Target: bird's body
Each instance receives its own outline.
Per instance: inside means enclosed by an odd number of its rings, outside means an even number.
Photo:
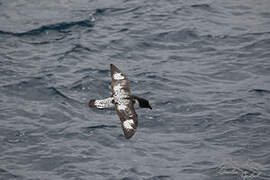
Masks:
[[[148,101],[142,98],[132,95],[130,91],[130,87],[128,78],[115,66],[112,64],[110,65],[112,81],[111,86],[112,92],[112,96],[108,98],[101,100],[90,100],[89,103],[89,107],[102,109],[106,108],[115,107],[115,109],[120,119],[122,126],[123,131],[126,138],[131,138],[134,134],[138,125],[138,120],[137,115],[134,108],[134,104],[138,101],[140,107],[144,108],[148,108],[152,109]]]

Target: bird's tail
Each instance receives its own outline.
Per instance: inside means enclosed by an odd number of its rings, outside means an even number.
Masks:
[[[148,108],[152,109],[152,108],[148,100],[145,99],[137,96],[132,96],[133,99],[138,101],[139,105],[139,107],[144,108]]]

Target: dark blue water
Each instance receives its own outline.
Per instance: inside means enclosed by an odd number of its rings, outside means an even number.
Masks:
[[[2,0],[0,4],[0,180],[7,180],[65,180],[141,179],[148,180],[241,180],[245,179],[270,180],[270,11],[270,1],[266,0],[191,1],[119,0],[114,1],[76,0],[53,0],[49,1],[23,0],[10,1]],[[153,110],[136,109],[139,119],[139,127],[134,137],[128,141],[124,138],[119,119],[114,110],[97,111],[87,107],[88,100],[92,98],[105,98],[111,94],[109,86],[111,81],[109,67],[112,62],[130,77],[132,93],[150,100]]]

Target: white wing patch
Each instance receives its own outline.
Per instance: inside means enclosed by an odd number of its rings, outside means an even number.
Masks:
[[[127,106],[123,104],[119,104],[117,107],[117,109],[121,111],[121,110],[124,111],[126,111],[124,110],[128,107]]]
[[[123,86],[121,84],[117,84],[112,88],[114,89],[114,93],[113,97],[116,104],[117,104],[117,108],[118,110],[122,110],[123,111],[127,109],[127,105],[129,104],[129,99],[127,99],[128,97],[128,92],[126,92],[123,88],[122,90]]]
[[[122,87],[120,84],[118,84],[113,87],[113,88],[116,93],[120,93],[120,91]]]
[[[126,92],[123,88],[122,90],[123,86],[120,84],[118,84],[113,87],[114,93],[115,98],[117,95],[120,99],[121,96],[122,98],[127,97],[128,93],[129,92]]]
[[[112,100],[115,98],[112,97],[107,98],[102,100],[95,100],[94,105],[98,108],[102,109],[103,108],[107,108],[114,107],[114,103],[113,105]]]
[[[133,128],[134,127],[130,126],[134,124],[134,121],[131,119],[129,119],[123,122],[123,126],[127,131],[133,129]]]
[[[115,73],[113,76],[114,79],[117,80],[123,80],[124,79],[124,75],[123,77],[122,73]]]

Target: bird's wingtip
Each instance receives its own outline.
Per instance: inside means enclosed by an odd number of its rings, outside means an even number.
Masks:
[[[91,99],[93,100],[91,100],[88,102],[88,106],[92,108],[95,107],[95,100]]]

